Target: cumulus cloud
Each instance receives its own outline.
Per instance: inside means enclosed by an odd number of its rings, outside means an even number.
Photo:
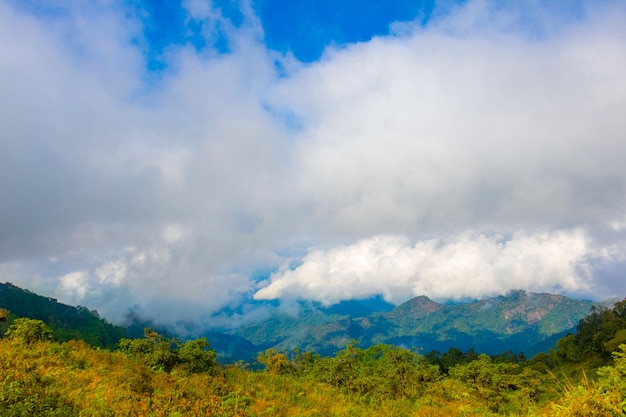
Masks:
[[[395,303],[418,293],[440,298],[478,297],[517,288],[587,293],[595,297],[626,290],[615,277],[623,272],[625,240],[626,176],[622,155],[626,154],[626,81],[622,73],[626,63],[626,11],[620,1],[578,2],[573,16],[533,2],[532,13],[517,3],[474,1],[439,12],[424,26],[416,23],[395,24],[390,35],[359,44],[329,47],[319,61],[304,65],[264,46],[260,23],[246,5],[242,11],[244,23],[236,27],[206,1],[184,1],[189,21],[203,22],[203,33],[210,41],[217,31],[228,38],[229,52],[183,44],[164,49],[167,67],[157,74],[147,70],[141,13],[114,2],[54,2],[54,13],[38,13],[13,1],[0,3],[0,209],[0,279],[98,310],[119,321],[129,309],[137,309],[167,322],[207,315],[255,294],[258,299],[315,298],[326,303],[380,293]],[[256,282],[259,271],[276,271],[261,286]]]
[[[405,237],[391,236],[379,236],[362,240],[351,245],[312,250],[304,257],[300,266],[292,270],[286,265],[271,276],[267,285],[255,293],[255,299],[311,299],[330,305],[346,299],[361,299],[380,294],[389,302],[398,304],[413,296],[426,295],[441,300],[474,298],[505,293],[513,288],[537,291],[586,292],[590,290],[588,258],[590,254],[587,239],[579,230],[570,232],[540,233],[529,235],[518,233],[506,239],[502,236],[488,236],[468,232],[450,237],[420,241],[412,245]]]

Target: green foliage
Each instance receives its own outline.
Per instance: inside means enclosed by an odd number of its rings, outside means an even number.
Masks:
[[[210,351],[205,340],[199,339],[182,344],[147,330],[143,343],[130,344],[133,355],[93,349],[83,342],[57,343],[42,341],[24,349],[21,341],[7,338],[0,340],[0,416],[174,416],[178,415],[247,416],[436,416],[617,416],[626,411],[626,344],[615,355],[615,365],[602,368],[595,384],[586,382],[566,388],[555,403],[542,402],[546,382],[541,373],[524,363],[479,354],[475,360],[455,365],[447,376],[416,352],[389,345],[376,345],[364,350],[352,343],[332,358],[295,350],[292,354],[269,351],[264,353],[265,362],[287,372],[255,372],[240,366],[231,366],[216,372],[214,366],[204,372],[199,368],[213,366],[213,356],[200,353]],[[167,346],[178,358],[171,372],[161,372],[159,366],[149,367],[144,356],[160,349]]]
[[[146,327],[143,339],[124,339],[120,340],[120,351],[138,360],[153,369],[170,372],[178,362],[178,356],[174,348],[177,344],[176,339],[169,339],[155,332]]]
[[[25,344],[29,345],[39,341],[43,341],[52,340],[53,332],[43,321],[25,318],[15,319],[7,331],[6,336],[10,339],[17,340]]]
[[[439,367],[427,363],[422,356],[410,351],[391,345],[376,345],[366,349],[361,349],[352,342],[333,357],[322,357],[303,354],[296,357],[293,367],[305,378],[323,382],[343,390],[349,394],[361,397],[365,396],[375,399],[408,398],[416,398],[427,389],[429,385],[440,379]]]
[[[258,361],[267,371],[251,371],[246,363],[219,369],[215,355],[205,338],[182,342],[145,328],[143,339],[121,339],[119,352],[93,349],[84,342],[51,343],[52,333],[43,321],[19,318],[10,323],[7,337],[0,340],[0,416],[184,416],[188,415],[235,416],[445,416],[620,416],[626,414],[626,358],[625,329],[620,327],[626,313],[626,303],[618,303],[614,309],[596,309],[590,318],[581,321],[582,335],[570,335],[560,340],[554,352],[537,355],[530,361],[510,351],[491,357],[453,348],[444,353],[432,352],[425,356],[394,345],[378,344],[362,349],[354,341],[330,357],[296,349],[291,352],[270,349],[258,355]],[[572,364],[581,367],[591,363],[588,358],[603,358],[610,349],[613,357],[602,368],[589,367],[581,380],[545,377],[550,373],[558,374]]]
[[[143,339],[121,339],[119,351],[139,361],[152,369],[162,371],[169,372],[173,370],[175,366],[180,366],[192,373],[208,372],[216,367],[216,355],[214,351],[209,349],[209,345],[205,338],[195,339],[181,344],[176,338],[168,338],[157,333],[149,328],[145,328]]]
[[[552,405],[552,416],[570,416],[579,417],[595,416],[602,417],[623,416],[626,412],[626,345],[622,344],[613,354],[615,366],[602,367],[598,371],[598,379],[595,384],[591,384],[585,377],[580,385],[575,385],[570,383],[563,386],[564,394],[557,404]]]
[[[551,353],[559,372],[575,374],[572,370],[581,370],[585,368],[593,371],[600,366],[612,364],[612,353],[616,351],[621,344],[626,343],[626,300],[616,303],[612,309],[604,307],[592,308],[591,312],[588,317],[580,320],[576,334],[569,334],[559,340],[556,345],[556,349]]]
[[[55,299],[38,295],[9,283],[0,284],[0,306],[8,310],[17,317],[25,317],[42,320],[54,331],[54,340],[58,341],[79,340],[84,340],[93,346],[109,348],[115,348],[120,339],[128,336],[126,329],[111,324],[99,317],[97,312],[91,311],[84,307],[74,307],[59,303]]]
[[[587,315],[593,303],[588,301],[579,301],[556,295],[527,293],[522,290],[507,295],[466,304],[448,305],[439,304],[425,297],[417,297],[391,310],[368,313],[363,310],[337,309],[326,309],[311,304],[301,303],[299,316],[274,314],[267,320],[247,324],[235,330],[235,334],[259,346],[270,347],[286,353],[296,346],[305,351],[312,351],[328,356],[340,351],[352,339],[357,340],[363,348],[377,344],[390,344],[421,347],[426,351],[437,349],[445,353],[452,345],[464,351],[473,348],[481,353],[497,354],[510,348],[531,355],[552,348],[558,336],[574,329],[579,320]]]
[[[569,334],[559,340],[556,345],[557,353],[557,357],[562,361],[576,362],[580,360],[583,354],[582,350],[577,342],[576,336],[572,334]]]
[[[180,363],[184,364],[187,370],[192,373],[199,373],[212,371],[216,365],[216,352],[208,348],[210,347],[205,337],[197,339],[188,341],[180,346],[178,353],[178,359]]]
[[[294,362],[289,360],[288,356],[284,353],[280,353],[275,349],[269,349],[264,352],[259,353],[257,360],[260,364],[265,365],[265,369],[273,375],[287,374],[292,372],[297,368]]]
[[[469,390],[470,394],[482,401],[493,411],[504,411],[506,407],[512,405],[516,410],[533,403],[539,395],[541,386],[543,382],[543,378],[539,372],[529,367],[524,367],[518,364],[506,362],[496,362],[486,355],[479,355],[478,359],[466,364],[456,366],[450,370],[450,376],[462,382]]]

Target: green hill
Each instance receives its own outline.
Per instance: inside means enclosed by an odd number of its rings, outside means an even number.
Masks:
[[[416,297],[395,308],[378,303],[378,311],[370,304],[354,301],[337,306],[325,307],[315,303],[302,303],[299,315],[277,314],[264,321],[249,324],[233,330],[228,334],[210,329],[202,333],[216,351],[221,362],[228,363],[240,360],[252,361],[258,353],[270,348],[286,351],[294,348],[330,355],[345,347],[351,340],[356,340],[362,348],[382,343],[419,349],[424,352],[435,351],[445,352],[452,347],[495,355],[507,351],[522,352],[528,357],[551,349],[559,339],[575,329],[580,320],[587,316],[592,307],[602,305],[551,294],[538,294],[521,291],[514,291],[506,295],[463,304],[449,305],[437,303],[424,296]],[[122,337],[141,337],[144,327],[154,328],[171,338],[174,333],[153,323],[134,318],[129,328],[112,325],[85,307],[74,307],[63,304],[52,298],[41,296],[9,283],[0,284],[0,307],[11,311],[9,322],[0,323],[0,334],[4,332],[14,317],[28,317],[41,320],[53,328],[56,341],[84,340],[93,346],[115,348]]]
[[[310,304],[303,304],[299,316],[278,315],[264,321],[236,329],[233,333],[249,340],[256,345],[286,350],[296,347],[325,354],[331,354],[342,348],[351,340],[355,340],[365,347],[381,343],[388,343],[410,347],[414,346],[424,351],[437,350],[443,351],[453,347],[465,350],[473,348],[479,352],[495,354],[510,350],[531,355],[546,349],[546,341],[551,348],[557,339],[574,329],[580,320],[588,315],[594,302],[576,300],[560,295],[531,293],[523,291],[514,291],[506,295],[463,304],[446,305],[435,302],[424,296],[416,297],[389,311],[373,312],[363,315],[343,311],[343,315],[330,313],[332,309],[323,309]]]
[[[99,317],[98,313],[81,306],[75,307],[59,303],[56,299],[39,295],[25,289],[20,288],[10,283],[0,283],[0,308],[4,308],[11,313],[8,321],[2,324],[0,330],[3,334],[13,318],[20,317],[26,317],[41,320],[47,324],[53,329],[56,341],[83,340],[95,347],[115,348],[121,338],[129,337],[125,328],[114,325]]]

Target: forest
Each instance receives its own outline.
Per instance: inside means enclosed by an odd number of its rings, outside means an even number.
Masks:
[[[423,354],[416,348],[406,349],[391,345],[375,345],[365,349],[352,342],[331,357],[296,349],[287,353],[271,349],[260,353],[254,363],[241,362],[226,366],[217,363],[215,353],[203,337],[183,342],[146,328],[142,339],[122,338],[115,349],[93,346],[81,340],[55,341],[53,330],[40,319],[11,317],[9,310],[0,309],[0,317],[6,331],[0,341],[0,416],[353,416],[623,416],[626,412],[626,303],[625,299],[611,308],[596,308],[578,324],[576,332],[560,339],[555,348],[530,358],[510,351],[494,356],[452,348],[444,353],[433,351]]]

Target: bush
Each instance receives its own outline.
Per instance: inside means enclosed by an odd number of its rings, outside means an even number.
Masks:
[[[14,321],[7,331],[6,336],[11,339],[18,340],[29,345],[39,341],[48,341],[52,339],[53,335],[52,331],[43,321],[26,318],[19,318],[14,320]]]

